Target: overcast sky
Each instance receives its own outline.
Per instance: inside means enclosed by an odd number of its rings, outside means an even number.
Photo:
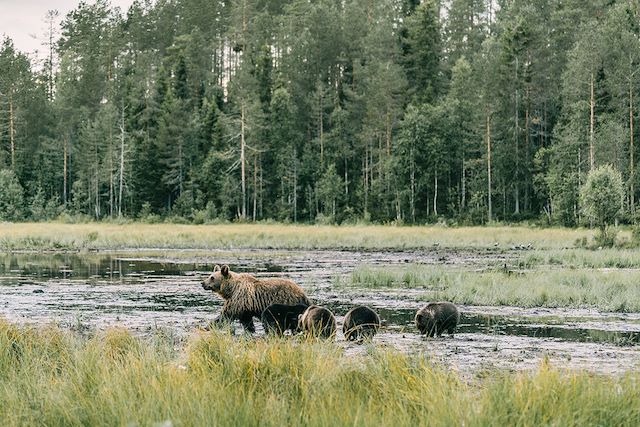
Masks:
[[[66,0],[0,0],[0,39],[4,39],[5,35],[12,39],[17,50],[30,54],[37,50],[42,52],[46,50],[42,45],[42,41],[46,32],[45,16],[48,10],[58,10],[60,20],[70,11],[77,7],[80,1]],[[120,7],[125,12],[134,0],[111,0],[111,5]],[[92,4],[95,0],[88,0],[87,3]]]

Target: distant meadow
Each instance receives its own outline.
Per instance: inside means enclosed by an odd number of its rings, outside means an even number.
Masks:
[[[494,250],[499,251],[537,249],[572,249],[584,239],[590,239],[595,232],[587,229],[549,228],[534,228],[522,226],[465,227],[357,225],[334,226],[330,225],[292,225],[253,223],[205,225],[128,223],[122,224],[98,223],[70,224],[50,222],[46,223],[4,223],[0,228],[0,249],[7,251],[35,249],[54,250],[164,248],[189,249],[277,248],[298,249],[407,250],[413,249],[448,250]],[[552,255],[535,252],[540,257],[548,257]],[[621,256],[629,258],[631,251]],[[631,234],[623,231],[622,238]]]

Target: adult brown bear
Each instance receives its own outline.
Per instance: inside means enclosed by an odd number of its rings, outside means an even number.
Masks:
[[[293,305],[300,304],[311,305],[310,301],[301,287],[289,279],[277,278],[259,279],[247,273],[237,273],[230,271],[227,265],[222,266],[216,265],[211,275],[202,282],[204,290],[210,290],[218,294],[224,299],[224,303],[221,315],[213,321],[217,323],[228,321],[239,320],[247,332],[255,332],[253,317],[259,317],[266,308],[272,304],[284,304]]]

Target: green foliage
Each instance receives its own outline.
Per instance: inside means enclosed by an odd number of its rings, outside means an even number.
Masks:
[[[335,221],[336,213],[336,206],[343,187],[340,178],[337,174],[335,164],[330,164],[318,182],[317,195],[321,202],[322,206],[322,211],[325,217],[331,218]]]
[[[580,191],[580,202],[581,208],[587,219],[593,222],[600,230],[600,234],[597,240],[598,244],[608,247],[612,246],[615,241],[615,232],[609,228],[620,216],[623,210],[624,186],[620,173],[611,166],[607,165],[597,168],[590,172],[585,183]]]
[[[44,192],[39,188],[35,195],[32,199],[29,207],[31,220],[38,221],[50,220],[59,216],[62,212],[62,208],[57,200],[53,198],[46,200]]]
[[[0,220],[7,221],[15,221],[23,218],[24,191],[13,171],[9,169],[2,169],[0,172],[0,196]]]
[[[633,221],[638,183],[632,145],[640,88],[635,71],[640,60],[638,9],[630,2],[505,2],[496,9],[495,3],[472,0],[432,0],[219,2],[208,4],[200,0],[137,2],[124,12],[102,0],[93,4],[81,3],[65,17],[45,65],[46,76],[6,38],[0,48],[0,168],[11,168],[26,192],[18,218],[48,219],[55,215],[56,199],[69,213],[104,220],[143,217],[155,220],[173,215],[190,221],[230,220],[327,221],[418,223],[443,219],[478,224],[494,221],[539,220],[573,226],[580,222],[579,189],[591,167],[610,162],[622,174],[626,204],[623,221]],[[57,76],[48,74],[58,63]]]

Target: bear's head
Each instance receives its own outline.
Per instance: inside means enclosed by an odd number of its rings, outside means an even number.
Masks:
[[[210,290],[214,292],[220,292],[223,281],[227,279],[230,275],[230,273],[228,265],[224,265],[221,267],[218,265],[216,265],[211,275],[209,275],[206,279],[202,281],[202,285],[205,290]]]

